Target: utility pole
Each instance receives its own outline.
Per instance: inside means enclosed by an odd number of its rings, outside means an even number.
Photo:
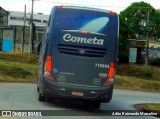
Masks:
[[[34,4],[34,0],[32,0],[32,5],[31,12],[30,25],[30,33],[29,46],[29,52],[31,55],[32,51],[32,47],[33,43],[32,45],[33,39],[33,10]]]
[[[21,49],[22,48],[21,50],[22,54],[24,50],[24,46],[25,36],[25,31],[26,19],[26,6],[25,4],[24,11],[24,20],[23,33],[23,38],[21,46],[22,45]]]
[[[149,19],[150,15],[149,12],[149,8],[148,8],[147,21],[147,34],[146,41],[147,39],[146,44],[146,54],[145,61],[145,65],[148,65],[149,51]]]

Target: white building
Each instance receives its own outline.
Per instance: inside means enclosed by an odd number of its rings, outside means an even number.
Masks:
[[[8,19],[8,26],[16,25],[17,26],[24,26],[24,19],[25,21],[25,25],[25,26],[29,26],[31,24],[29,24],[31,16],[31,15],[30,13],[26,13],[26,21],[24,16],[24,12],[10,11],[9,10]],[[45,27],[46,26],[49,19],[49,15],[47,15],[40,13],[36,13],[38,14],[33,14],[33,21],[35,24],[35,26]]]

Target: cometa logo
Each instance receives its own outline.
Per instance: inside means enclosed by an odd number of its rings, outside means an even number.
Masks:
[[[97,39],[96,37],[92,38],[78,37],[70,35],[72,34],[66,33],[68,34],[64,34],[63,39],[64,41],[68,42],[72,42],[81,43],[92,44],[103,45],[104,41],[103,39]]]

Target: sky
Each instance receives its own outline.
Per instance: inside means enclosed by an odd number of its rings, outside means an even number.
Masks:
[[[132,4],[130,3],[136,2],[145,1],[143,2],[149,3],[156,9],[160,9],[160,3],[159,5],[160,0],[34,0],[34,13],[40,13],[49,14],[53,6],[58,5],[72,5],[90,7],[98,8],[102,9],[111,10],[111,11],[119,13],[125,9],[129,6]],[[27,12],[31,12],[31,6],[32,0],[0,0],[0,6],[6,10],[9,11],[24,11],[24,6],[26,5]]]

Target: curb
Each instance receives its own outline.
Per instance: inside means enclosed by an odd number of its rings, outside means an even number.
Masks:
[[[160,113],[155,110],[151,110],[149,109],[144,105],[143,109],[145,113],[146,112],[151,113],[152,112],[157,113],[157,116],[155,116],[160,118]]]

